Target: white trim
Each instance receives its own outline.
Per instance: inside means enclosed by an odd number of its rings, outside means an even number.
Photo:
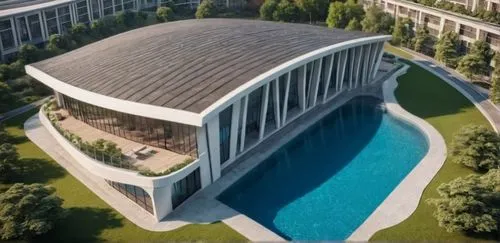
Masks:
[[[114,98],[82,89],[63,82],[45,73],[30,65],[25,65],[26,73],[48,86],[56,91],[68,96],[87,103],[108,109],[125,113],[163,120],[201,127],[202,125],[202,119],[200,115],[192,112],[180,110],[140,103]]]

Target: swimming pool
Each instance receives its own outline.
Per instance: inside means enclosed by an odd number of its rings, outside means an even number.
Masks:
[[[221,194],[217,199],[253,219],[274,232],[289,240],[342,240],[348,238],[364,221],[426,154],[428,147],[425,137],[414,127],[384,112],[383,101],[370,97],[358,97],[348,102],[319,121],[274,153]]]

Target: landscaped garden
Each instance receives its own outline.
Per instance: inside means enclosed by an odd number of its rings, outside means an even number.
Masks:
[[[219,222],[206,225],[190,225],[168,232],[151,232],[138,227],[117,212],[61,167],[26,137],[23,128],[24,121],[37,112],[33,110],[5,122],[6,131],[13,137],[12,141],[20,154],[21,172],[16,174],[15,178],[12,178],[9,184],[0,184],[1,191],[5,191],[12,183],[38,183],[47,184],[55,188],[55,194],[64,200],[63,207],[68,210],[66,217],[57,223],[54,228],[46,234],[33,239],[38,241],[57,242],[63,241],[71,242],[109,241],[134,242],[171,241],[246,241],[246,239],[223,223]]]
[[[491,128],[487,120],[472,103],[459,92],[442,80],[415,64],[408,63],[411,67],[406,74],[398,78],[399,85],[395,93],[399,103],[407,110],[425,120],[437,129],[444,138],[447,144],[449,153],[453,137],[462,127],[471,124],[480,125]],[[447,240],[463,240],[494,239],[492,235],[469,235],[462,233],[451,233],[439,226],[438,222],[434,216],[435,207],[426,201],[431,198],[440,198],[437,189],[442,183],[447,183],[457,178],[477,173],[462,165],[452,162],[451,157],[448,153],[448,158],[443,166],[425,190],[416,211],[407,219],[397,225],[376,233],[370,240]],[[401,57],[401,52],[391,48],[385,50]]]

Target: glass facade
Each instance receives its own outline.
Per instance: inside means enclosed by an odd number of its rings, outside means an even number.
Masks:
[[[13,36],[12,28],[10,20],[2,20],[4,21],[0,21],[0,38],[2,42],[3,51],[4,50],[10,49],[15,47],[14,34]]]
[[[84,122],[89,125],[120,137],[151,146],[169,150],[177,153],[184,154],[197,158],[196,128],[193,126],[143,117],[114,111],[85,103],[63,95],[64,108],[75,118]]]
[[[38,14],[36,14],[28,16],[28,23],[31,34],[32,40],[40,40],[43,38],[42,33],[41,27],[40,18]]]
[[[184,178],[176,182],[172,186],[172,192],[171,197],[173,210],[197,191],[201,188],[200,168],[198,168]]]
[[[227,108],[221,112],[219,114],[219,123],[220,145],[220,160],[222,165],[225,162],[229,159],[230,151],[229,147],[230,147],[231,124],[232,118],[232,105]]]
[[[147,211],[152,214],[154,214],[154,212],[152,200],[149,194],[141,188],[133,185],[125,184],[106,180],[107,183],[111,186],[143,208]]]

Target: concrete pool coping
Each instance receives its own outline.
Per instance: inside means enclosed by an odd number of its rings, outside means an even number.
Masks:
[[[423,192],[428,185],[445,162],[447,156],[445,140],[437,130],[424,120],[408,112],[399,105],[394,93],[398,85],[396,78],[405,73],[410,66],[406,65],[399,70],[384,82],[383,89],[384,102],[389,113],[405,121],[420,130],[425,136],[429,146],[429,150],[425,156],[411,171],[388,196],[356,230],[348,237],[347,241],[367,241],[378,231],[398,224],[409,217],[417,208]]]

